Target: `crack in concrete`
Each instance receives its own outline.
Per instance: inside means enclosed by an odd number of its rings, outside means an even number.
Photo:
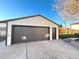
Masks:
[[[28,59],[28,55],[27,46],[27,42],[25,48],[26,46],[26,59]]]

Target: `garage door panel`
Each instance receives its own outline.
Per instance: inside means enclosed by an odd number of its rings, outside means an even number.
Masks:
[[[12,43],[17,43],[24,42],[33,41],[44,40],[48,40],[48,37],[46,37],[46,34],[49,34],[49,28],[47,27],[35,27],[21,26],[13,26],[12,34],[13,38],[12,39]]]

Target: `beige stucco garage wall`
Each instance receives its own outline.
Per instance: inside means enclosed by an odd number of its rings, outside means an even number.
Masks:
[[[8,22],[8,26],[7,39],[7,45],[11,45],[11,41],[12,29],[12,25],[21,25],[34,26],[43,26],[50,27],[50,40],[52,40],[52,28],[55,27],[56,29],[56,39],[58,39],[58,31],[59,33],[58,29],[58,25],[54,23],[50,22],[52,21],[47,20],[44,18],[40,16],[34,16],[36,17],[32,17],[19,20],[11,21]]]

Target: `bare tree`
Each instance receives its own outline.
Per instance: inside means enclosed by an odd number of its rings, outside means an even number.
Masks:
[[[54,6],[55,9],[62,18],[64,19],[65,23],[65,27],[66,29],[66,24],[68,21],[77,20],[79,17],[79,0],[57,0],[56,4]],[[67,32],[67,31],[66,30],[66,32]]]
[[[55,8],[59,14],[60,15],[64,18],[65,16],[66,20],[72,19],[73,20],[77,18],[79,18],[78,15],[79,17],[79,0],[57,0],[57,2],[54,7],[55,7]]]
[[[65,9],[68,11],[69,15],[69,16],[72,20],[77,19],[79,18],[79,0],[69,0],[65,2],[64,5]]]

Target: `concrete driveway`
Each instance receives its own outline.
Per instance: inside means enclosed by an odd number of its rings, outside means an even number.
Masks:
[[[0,59],[79,59],[79,50],[74,48],[74,47],[71,46],[60,40],[56,41],[58,40],[54,40],[52,41],[44,41],[32,42],[26,43],[14,44],[14,45],[3,48],[0,48]]]
[[[0,48],[7,47],[5,45],[6,41],[4,40],[5,41],[0,41]]]
[[[70,41],[72,42],[67,42],[67,44],[68,44],[75,48],[79,50],[79,41]]]

